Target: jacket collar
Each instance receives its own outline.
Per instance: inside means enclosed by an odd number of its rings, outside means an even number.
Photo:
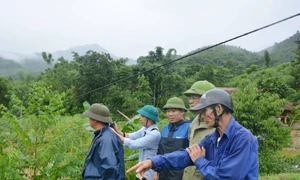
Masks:
[[[227,127],[224,132],[223,137],[224,135],[229,139],[233,136],[234,132],[234,127],[236,123],[235,119],[232,116]],[[216,143],[218,138],[220,137],[220,135],[218,131],[217,132],[217,128],[210,138],[213,143]]]
[[[235,119],[232,117],[231,117],[230,121],[226,129],[225,129],[224,133],[227,137],[228,138],[230,139],[233,135],[234,133],[234,129],[233,131],[234,127],[234,126],[236,123]]]
[[[196,119],[194,119],[196,122],[199,128],[209,128],[206,123],[205,123],[201,117],[197,116],[196,115]]]
[[[97,136],[101,136],[101,134],[109,128],[107,124],[105,127],[104,125],[104,127],[100,129],[95,131],[94,134],[94,138],[99,137]]]

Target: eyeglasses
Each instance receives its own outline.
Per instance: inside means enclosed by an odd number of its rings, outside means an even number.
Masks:
[[[202,97],[200,96],[190,96],[189,95],[188,100],[193,100],[200,99]]]

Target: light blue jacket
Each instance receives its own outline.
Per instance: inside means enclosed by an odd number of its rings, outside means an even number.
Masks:
[[[153,125],[147,128],[143,127],[139,130],[133,133],[129,133],[129,138],[124,138],[124,145],[130,148],[131,149],[138,149],[140,150],[139,155],[139,162],[150,158],[156,155],[157,154],[158,146],[160,141],[161,135],[159,130],[156,124],[153,124]],[[154,172],[153,170],[149,170],[144,174],[148,176],[148,179],[152,180],[152,179]]]
[[[205,179],[218,179],[251,180],[257,180],[258,178],[259,167],[258,158],[258,142],[251,132],[242,126],[232,117],[219,143],[216,142],[219,137],[219,133],[217,131],[205,137],[199,144],[200,148],[203,145],[206,150],[206,157],[200,157],[193,163],[185,149],[161,156],[161,155],[150,158],[152,159],[154,165],[152,169],[156,170],[181,169],[191,165],[195,165]]]

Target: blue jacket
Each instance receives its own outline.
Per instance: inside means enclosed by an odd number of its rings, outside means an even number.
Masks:
[[[162,135],[160,143],[158,149],[158,154],[164,154],[176,151],[177,150],[188,147],[189,143],[188,139],[188,135],[190,124],[191,123],[183,120],[181,120],[178,122],[173,124],[169,123],[169,124],[164,126],[162,130]],[[162,180],[181,180],[183,175],[183,170],[167,170],[169,171],[165,171],[159,172],[159,179]]]
[[[251,132],[242,126],[232,117],[219,143],[217,141],[219,137],[219,133],[217,131],[205,137],[199,144],[200,147],[204,146],[206,150],[206,157],[200,157],[193,163],[185,149],[164,155],[156,156],[151,159],[155,165],[151,168],[155,170],[182,169],[191,165],[195,165],[202,175],[207,179],[231,179],[238,180],[242,179],[249,180],[258,179],[259,166],[258,159],[258,142]]]
[[[125,180],[124,157],[124,151],[122,143],[118,136],[110,130],[108,126],[106,126],[101,129],[99,134],[94,138],[91,144],[87,155],[84,164],[82,172],[82,176],[84,180]]]
[[[190,126],[191,123],[187,121],[181,120],[180,121],[174,124],[169,123],[163,127],[162,132],[161,138],[158,149],[158,154],[164,154],[168,153],[173,152],[180,149],[180,148],[184,148],[188,147],[189,143],[188,138],[188,134]]]

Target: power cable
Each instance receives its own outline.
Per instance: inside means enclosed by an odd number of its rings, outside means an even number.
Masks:
[[[71,99],[65,101],[71,101],[69,100],[75,99],[82,96],[92,93],[105,88],[109,86],[113,85],[131,78],[145,73],[161,67],[170,64],[188,57],[199,53],[213,48],[226,43],[240,38],[248,35],[266,28],[270,27],[288,20],[296,17],[300,15],[300,13],[298,13],[296,14],[291,16],[275,22],[264,26],[248,32],[238,36],[232,38],[221,42],[211,46],[206,47],[201,49],[187,54],[176,59],[170,61],[163,64],[138,73],[128,77],[120,79],[114,82],[108,84],[101,87],[85,93],[78,95]]]

